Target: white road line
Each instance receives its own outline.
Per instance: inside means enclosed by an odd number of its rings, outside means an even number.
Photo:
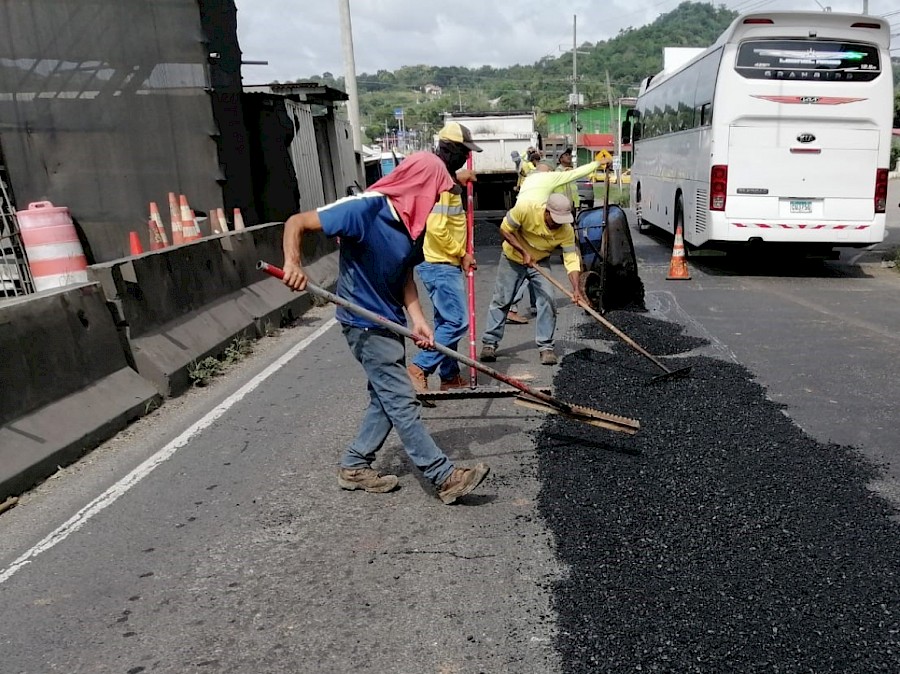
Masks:
[[[264,381],[279,370],[337,323],[333,318],[274,362],[177,437],[94,500],[83,508],[63,524],[21,556],[0,574],[0,585],[7,581],[19,570],[29,564],[40,554],[50,549],[84,526],[91,518],[113,503],[186,444],[195,436],[210,426],[231,408],[259,386]]]
[[[878,244],[871,244],[870,246],[866,247],[859,253],[849,260],[849,264],[853,265],[857,264],[858,260],[860,259],[868,253],[875,249]]]

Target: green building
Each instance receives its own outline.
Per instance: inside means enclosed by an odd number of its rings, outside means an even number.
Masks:
[[[590,161],[595,153],[603,149],[614,155],[619,124],[620,106],[622,119],[624,121],[626,110],[634,106],[634,99],[620,99],[619,105],[611,109],[607,106],[592,106],[578,109],[578,153],[577,161],[579,165]],[[565,136],[571,145],[573,129],[573,110],[566,110],[546,112],[547,126],[546,138]],[[630,146],[626,146],[622,148],[623,166],[630,166]]]

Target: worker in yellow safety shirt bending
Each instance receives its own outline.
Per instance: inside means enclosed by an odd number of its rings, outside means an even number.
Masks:
[[[556,324],[556,313],[552,284],[532,266],[546,260],[558,248],[562,248],[564,265],[577,301],[581,301],[580,281],[581,259],[576,245],[571,202],[564,194],[551,194],[545,203],[527,202],[518,203],[506,214],[501,225],[501,232],[504,239],[503,252],[498,263],[495,286],[482,339],[480,359],[484,362],[495,362],[497,349],[504,333],[507,313],[521,284],[527,279],[535,290],[537,315],[535,333],[542,365],[555,365],[558,361],[554,348],[554,335]]]
[[[525,178],[521,186],[515,203],[545,203],[551,194],[558,193],[565,195],[573,205],[576,212],[580,204],[576,181],[589,175],[600,168],[600,163],[596,160],[576,169],[572,165],[572,148],[566,148],[559,158],[560,169],[553,171],[549,164],[540,161],[535,171]],[[536,310],[536,293],[530,284],[522,283],[507,314],[507,322],[517,324],[527,324]],[[520,311],[520,306],[525,300],[526,284],[530,297],[530,309],[526,306]]]

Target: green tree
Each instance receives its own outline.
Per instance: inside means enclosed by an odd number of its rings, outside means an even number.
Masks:
[[[362,123],[377,136],[386,128],[397,129],[392,110],[397,107],[404,107],[406,127],[412,129],[427,124],[436,129],[442,122],[444,112],[460,110],[472,111],[497,110],[534,110],[538,112],[565,109],[571,91],[572,55],[568,53],[555,57],[544,57],[529,65],[519,64],[505,68],[412,65],[402,67],[393,72],[381,70],[373,74],[363,73],[357,77]],[[705,47],[713,43],[738,14],[725,7],[687,1],[643,27],[624,29],[611,39],[594,44],[586,43],[579,48],[589,53],[578,56],[579,89],[588,105],[606,103],[608,95],[605,75],[608,71],[613,96],[634,95],[641,80],[660,71],[664,47]],[[330,73],[324,73],[319,77],[310,78],[337,88],[343,88],[343,78],[336,78]],[[425,95],[424,88],[428,83],[442,87],[444,95],[436,100]],[[900,76],[900,68],[896,68],[894,76]]]

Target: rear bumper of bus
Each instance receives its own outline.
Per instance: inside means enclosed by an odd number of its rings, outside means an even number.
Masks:
[[[723,215],[711,213],[713,222],[710,240],[716,240],[734,243],[779,243],[829,245],[837,247],[862,247],[884,241],[886,223],[884,214],[879,214],[869,221],[821,221],[811,220],[807,222],[798,221],[727,218]]]

